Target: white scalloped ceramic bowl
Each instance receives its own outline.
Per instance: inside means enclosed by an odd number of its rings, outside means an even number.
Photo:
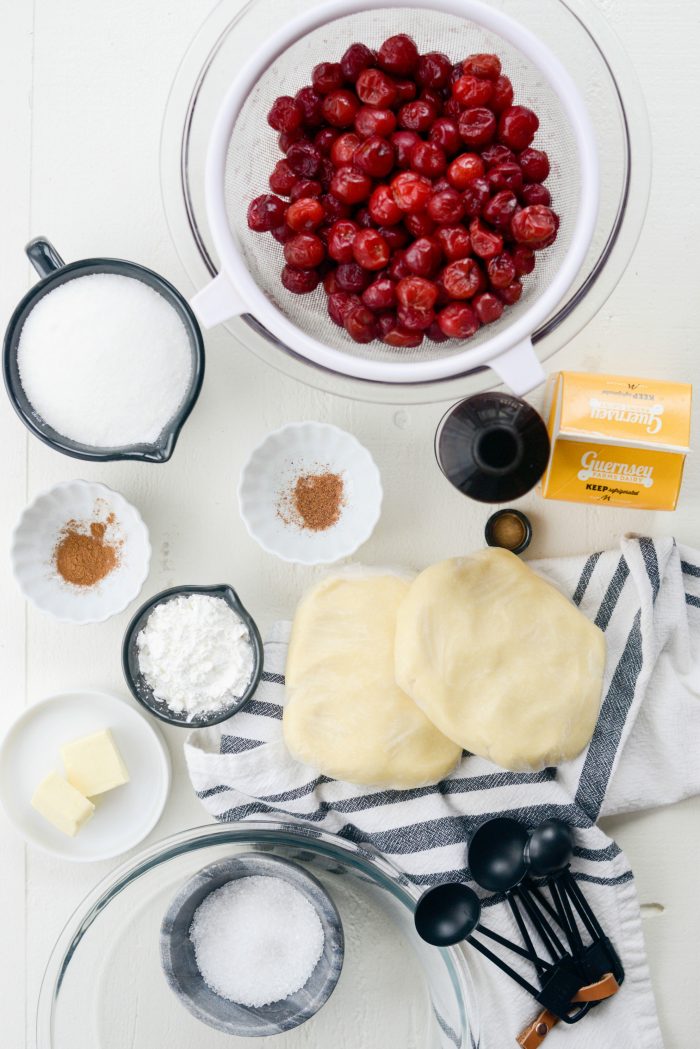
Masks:
[[[11,557],[14,576],[23,595],[39,609],[61,620],[81,624],[101,622],[122,611],[137,597],[148,575],[151,551],[148,531],[138,511],[118,493],[103,484],[75,480],[59,484],[36,498],[24,511],[12,535]],[[122,545],[119,565],[94,587],[84,588],[68,584],[58,575],[53,564],[53,553],[62,530],[70,519],[89,522],[97,518],[103,521],[112,512],[116,520],[115,530]]]
[[[285,561],[310,565],[332,563],[351,555],[370,537],[379,518],[383,494],[379,471],[371,455],[354,436],[330,424],[306,422],[289,424],[271,433],[253,452],[243,469],[238,490],[240,514],[250,534],[262,548]],[[337,524],[324,531],[310,531],[285,522],[278,512],[281,500],[300,474],[321,472],[326,470],[341,475],[344,483],[344,504]]]

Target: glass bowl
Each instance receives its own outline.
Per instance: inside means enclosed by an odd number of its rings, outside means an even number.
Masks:
[[[411,1044],[426,1049],[459,1049],[478,1044],[478,1024],[473,988],[464,956],[459,948],[440,949],[425,944],[416,934],[412,915],[420,890],[369,846],[358,846],[334,835],[287,823],[253,821],[193,828],[159,842],[115,870],[94,889],[73,914],[54,947],[43,978],[37,1013],[37,1049],[125,1049],[147,1049],[167,1045],[169,1049],[242,1049],[250,1040],[220,1033],[194,1019],[171,992],[161,967],[159,945],[160,924],[173,896],[192,875],[211,862],[252,850],[292,860],[313,874],[330,894],[341,916],[346,937],[344,967],[335,992],[318,1014],[299,1028],[272,1037],[278,1049],[358,1049],[404,1049]],[[262,1049],[270,1043],[263,1037],[255,1042]]]
[[[591,0],[541,0],[524,8],[520,0],[494,0],[494,5],[523,22],[560,57],[587,101],[596,134],[601,170],[601,204],[590,250],[567,296],[533,336],[536,353],[544,361],[564,345],[598,312],[623,274],[640,233],[646,211],[651,171],[651,150],[645,104],[636,75],[620,43]],[[267,38],[269,25],[276,25],[280,18],[279,0],[251,0],[241,9],[238,0],[221,0],[200,28],[184,57],[171,88],[163,124],[161,144],[161,185],[166,216],[177,252],[196,289],[203,287],[218,270],[204,206],[204,171],[209,135],[222,97],[242,62]],[[483,367],[440,382],[410,385],[397,385],[352,379],[313,365],[272,336],[253,316],[248,315],[225,324],[237,341],[272,366],[301,381],[334,394],[381,403],[427,403],[459,398],[491,387],[499,382],[493,372]],[[283,17],[290,19],[312,6],[316,0],[286,0]],[[345,44],[329,39],[329,57],[342,53]]]

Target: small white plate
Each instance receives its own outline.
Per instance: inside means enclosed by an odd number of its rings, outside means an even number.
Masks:
[[[242,471],[238,492],[241,516],[250,534],[262,548],[285,561],[310,565],[333,563],[354,553],[371,535],[380,515],[383,494],[379,471],[371,455],[354,436],[333,425],[306,422],[290,424],[269,434],[253,452]],[[310,531],[285,522],[279,514],[280,502],[299,475],[326,471],[338,474],[343,478],[345,503],[336,524],[324,531]]]
[[[41,610],[61,620],[82,624],[103,621],[124,610],[138,595],[148,575],[151,551],[148,531],[138,511],[118,493],[103,484],[76,480],[62,483],[40,495],[24,511],[12,535],[11,556],[14,575],[20,589],[26,598]],[[58,574],[53,564],[53,553],[62,530],[71,519],[89,523],[98,516],[103,521],[112,512],[116,520],[115,530],[122,545],[119,565],[94,587],[78,587],[65,582]]]
[[[10,728],[0,747],[0,800],[10,820],[28,842],[63,858],[80,862],[96,861],[115,857],[134,847],[148,835],[160,818],[169,792],[171,773],[169,754],[161,738],[152,725],[126,702],[108,694],[97,692],[72,692],[48,698],[27,709]],[[97,810],[74,838],[67,837],[31,807],[31,798],[38,783],[52,770],[65,774],[59,748],[65,743],[106,728],[110,729],[130,775],[130,782],[93,799]]]

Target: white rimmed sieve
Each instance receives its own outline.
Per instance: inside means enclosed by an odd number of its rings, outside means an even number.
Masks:
[[[240,72],[224,99],[215,122],[208,151],[205,189],[209,222],[222,267],[219,276],[193,299],[193,306],[205,325],[211,326],[240,313],[250,314],[288,349],[318,365],[351,377],[386,383],[418,383],[448,378],[487,363],[519,394],[533,387],[544,377],[529,337],[560,301],[576,276],[592,237],[597,210],[599,178],[594,133],[578,89],[556,56],[532,33],[499,10],[475,0],[386,0],[375,10],[364,0],[333,0],[304,14],[277,31]],[[308,295],[294,295],[282,287],[279,274],[284,263],[282,246],[271,235],[250,232],[245,215],[251,199],[269,190],[268,177],[280,155],[276,134],[268,126],[266,116],[277,95],[294,93],[310,81],[312,68],[321,61],[338,61],[349,44],[357,40],[377,49],[385,38],[401,31],[413,37],[420,51],[443,51],[455,62],[474,52],[496,52],[515,89],[515,103],[530,106],[539,116],[540,126],[533,145],[546,150],[552,163],[547,185],[562,223],[555,243],[537,254],[536,270],[523,278],[523,293],[519,302],[505,310],[499,321],[481,328],[469,341],[451,340],[438,344],[426,340],[415,349],[398,349],[377,341],[359,345],[329,319],[323,287]]]

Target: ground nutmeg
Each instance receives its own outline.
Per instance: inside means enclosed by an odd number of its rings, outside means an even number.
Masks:
[[[278,504],[278,515],[284,522],[314,532],[327,530],[336,524],[340,517],[345,500],[344,495],[344,484],[342,476],[327,469],[316,473],[305,473],[298,476],[283,493]]]

